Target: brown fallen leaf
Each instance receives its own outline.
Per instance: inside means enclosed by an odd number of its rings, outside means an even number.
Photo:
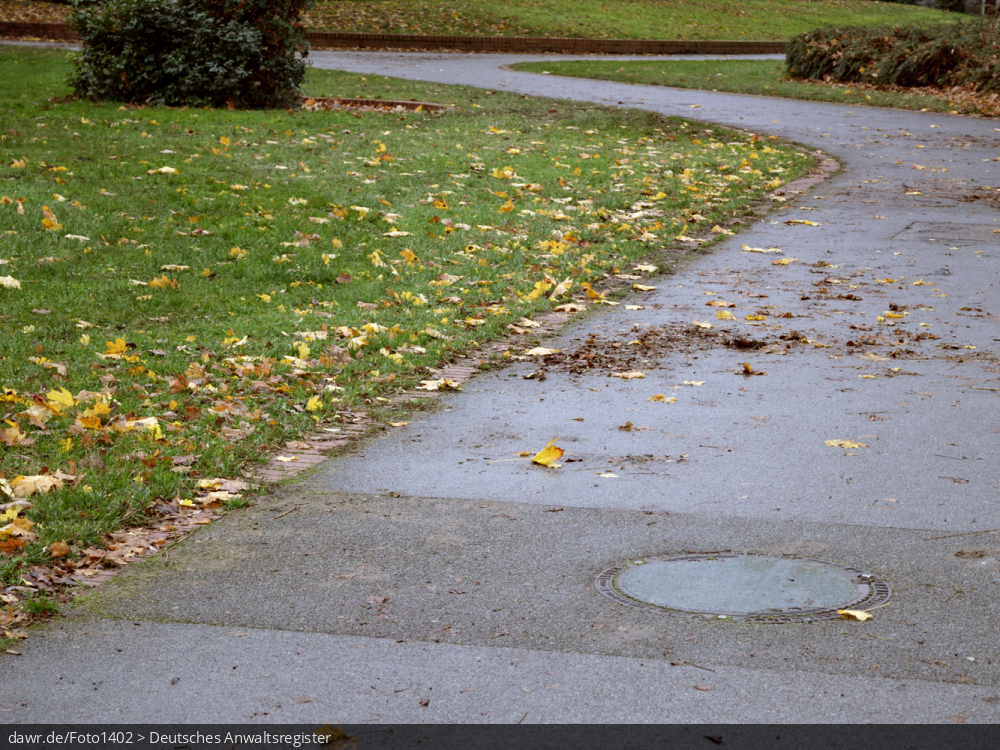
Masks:
[[[705,684],[701,685],[696,685],[692,687],[696,690],[703,691],[708,691],[713,690],[713,687],[709,685],[703,685]]]
[[[66,556],[70,552],[68,545],[61,541],[57,541],[49,545],[49,554],[51,558],[58,558]]]

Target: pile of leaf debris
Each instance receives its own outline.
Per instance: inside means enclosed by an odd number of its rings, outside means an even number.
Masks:
[[[798,332],[783,335],[778,339],[757,339],[747,335],[726,333],[696,324],[652,326],[638,330],[631,336],[616,340],[606,339],[597,333],[589,334],[582,345],[573,351],[550,350],[539,357],[542,369],[567,372],[574,375],[605,373],[609,376],[625,377],[628,373],[656,370],[671,353],[680,352],[689,353],[719,346],[740,350],[754,350],[765,355],[783,353],[801,338]]]

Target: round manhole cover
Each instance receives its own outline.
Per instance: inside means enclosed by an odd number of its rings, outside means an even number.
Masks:
[[[620,603],[649,610],[718,619],[772,622],[797,622],[836,618],[838,609],[872,609],[889,601],[890,587],[872,574],[819,560],[777,556],[745,554],[690,554],[635,559],[601,572],[595,584],[602,594]]]

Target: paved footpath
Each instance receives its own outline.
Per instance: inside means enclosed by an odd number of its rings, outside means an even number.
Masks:
[[[644,380],[550,371],[545,381],[523,379],[535,366],[523,362],[479,375],[408,425],[318,468],[101,588],[85,603],[23,643],[24,656],[0,660],[0,714],[5,722],[190,721],[479,722],[993,722],[1000,720],[1000,459],[1000,310],[997,122],[962,117],[586,81],[503,71],[512,56],[320,52],[314,65],[649,109],[789,138],[842,160],[843,171],[757,223],[630,301],[642,310],[610,307],[579,317],[545,343],[556,350],[647,336],[673,344],[646,363]],[[873,572],[891,584],[894,597],[865,624],[840,620],[781,625],[711,621],[651,613],[610,602],[593,587],[600,571],[635,556],[721,550],[814,557]],[[555,436],[574,462],[555,470],[495,460],[538,449]],[[720,335],[670,339],[694,320],[711,321]],[[734,301],[735,321],[717,320],[707,300]],[[743,336],[767,346],[744,351],[724,343]],[[742,245],[783,248],[783,256],[741,252]],[[860,449],[829,447],[833,438],[865,443]],[[743,361],[765,376],[739,376]],[[744,316],[760,312],[768,320],[753,326]],[[785,267],[771,265],[776,256],[798,259]],[[648,402],[658,392],[677,402]]]

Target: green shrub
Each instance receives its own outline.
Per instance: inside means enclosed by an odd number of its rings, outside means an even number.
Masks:
[[[958,24],[948,24],[925,28],[904,26],[888,27],[830,27],[805,33],[792,40],[786,49],[786,70],[789,76],[799,79],[831,80],[839,82],[908,86],[965,86],[985,92],[1000,91],[1000,19],[986,18]]]
[[[68,81],[79,96],[102,100],[171,105],[204,105],[246,108],[288,107],[294,103],[306,71],[304,57],[309,53],[300,16],[311,0],[108,0],[99,5],[90,0],[77,0],[71,22],[83,42],[83,52],[75,59]]]

